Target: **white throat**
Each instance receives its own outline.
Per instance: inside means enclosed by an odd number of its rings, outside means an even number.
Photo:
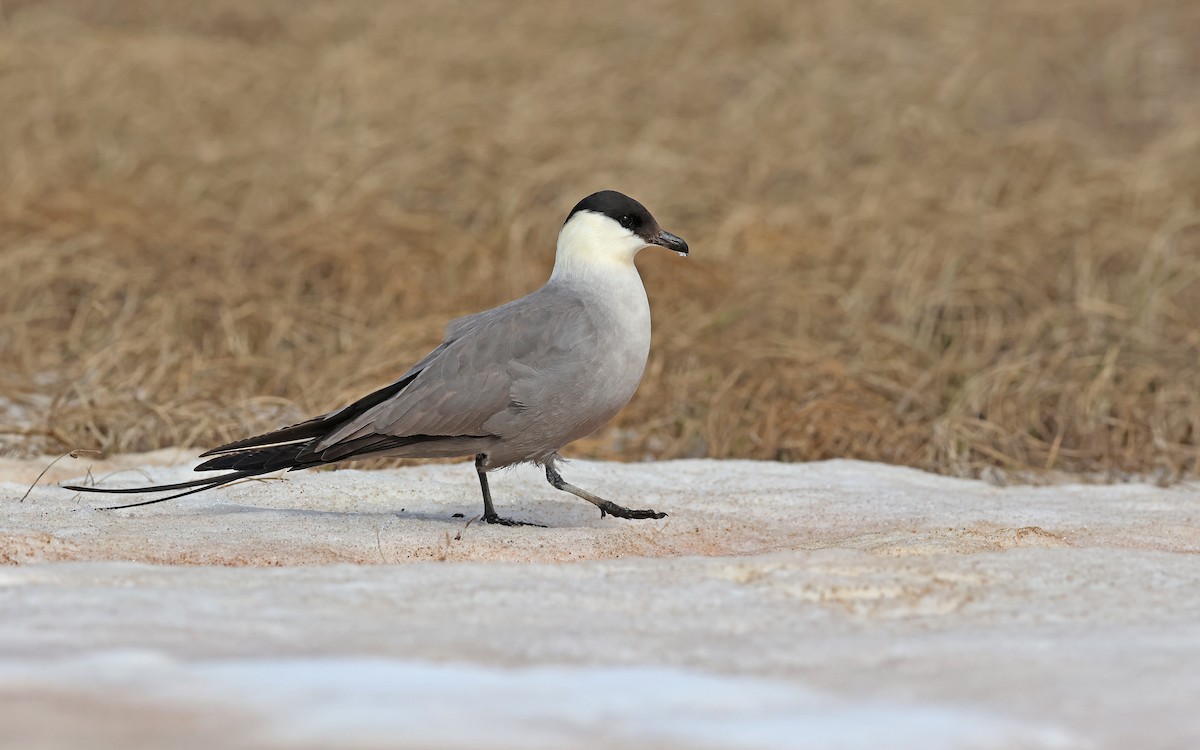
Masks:
[[[590,313],[604,321],[604,327],[621,343],[620,347],[636,365],[639,378],[649,348],[651,328],[649,304],[641,278],[633,261],[637,253],[647,244],[608,216],[582,211],[573,215],[560,232],[555,263],[548,285],[569,286],[577,296],[585,300]]]
[[[551,280],[596,283],[603,281],[615,281],[631,274],[638,277],[633,258],[647,243],[609,217],[589,211],[579,211],[573,215],[560,232],[557,244],[556,258]],[[641,287],[640,276],[636,284]]]

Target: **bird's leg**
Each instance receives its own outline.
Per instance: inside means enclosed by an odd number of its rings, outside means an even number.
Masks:
[[[483,521],[490,524],[496,524],[508,526],[541,526],[543,525],[526,522],[516,521],[498,516],[494,508],[484,466],[486,454],[476,454],[475,464],[478,477],[480,482],[484,505]]]
[[[557,489],[568,492],[592,503],[600,509],[602,518],[607,514],[626,519],[660,519],[666,517],[666,513],[649,510],[632,510],[599,497],[587,491],[566,482],[551,465],[547,464],[545,468],[547,481]]]

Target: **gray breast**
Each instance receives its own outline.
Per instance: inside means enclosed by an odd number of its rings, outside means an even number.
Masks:
[[[554,304],[557,313],[569,318],[549,327],[553,335],[543,342],[543,348],[555,355],[510,362],[511,389],[509,406],[486,423],[488,430],[502,438],[505,444],[489,455],[494,465],[544,458],[568,443],[585,436],[607,423],[630,400],[641,380],[649,350],[650,330],[648,311],[609,304],[612,299],[548,289],[550,294],[561,294],[570,304]]]

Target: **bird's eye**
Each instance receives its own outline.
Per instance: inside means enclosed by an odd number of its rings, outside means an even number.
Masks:
[[[633,229],[635,222],[633,216],[629,215],[624,215],[620,218],[619,222],[624,228],[629,229]]]

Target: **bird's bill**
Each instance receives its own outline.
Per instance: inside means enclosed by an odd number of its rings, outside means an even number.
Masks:
[[[660,229],[659,233],[650,240],[651,244],[658,245],[678,253],[682,256],[686,256],[689,251],[686,241],[680,237]]]

